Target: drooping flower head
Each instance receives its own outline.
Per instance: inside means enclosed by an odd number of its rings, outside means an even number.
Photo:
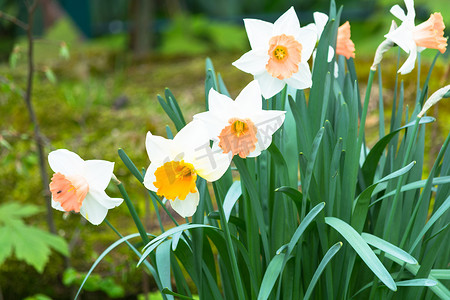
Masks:
[[[263,110],[260,88],[256,80],[250,83],[245,87],[234,101],[228,97],[217,92],[212,88],[209,93],[209,111],[198,114],[194,116],[194,120],[199,120],[203,122],[208,130],[211,138],[221,148],[222,152],[231,156],[238,155],[242,158],[251,157],[256,157],[271,144],[273,134],[280,128],[284,121],[285,115],[285,111],[267,110]]]
[[[407,74],[413,70],[418,50],[419,52],[427,48],[436,49],[443,53],[446,51],[447,43],[447,39],[443,36],[445,26],[443,22],[442,15],[438,13],[431,14],[430,18],[426,21],[416,27],[414,21],[415,17],[414,4],[413,0],[405,0],[407,10],[407,14],[397,5],[393,6],[390,11],[395,16],[402,21],[402,24],[395,30],[385,35],[385,37],[391,40],[406,52],[410,54],[408,58],[399,70],[400,74]]]
[[[118,198],[110,198],[105,192],[113,174],[114,163],[102,160],[89,160],[85,161],[76,154],[65,149],[60,149],[49,153],[48,160],[51,168],[55,173],[49,186],[52,196],[52,207],[58,210],[67,212],[72,211],[79,213],[94,225],[98,225],[103,221],[107,214],[108,210],[113,208],[121,204],[124,199]]]
[[[159,136],[155,136],[148,132],[146,139],[146,147],[151,163],[144,177],[144,184],[146,188],[153,191],[169,200],[173,209],[182,217],[190,217],[195,213],[199,200],[199,194],[196,184],[197,177],[199,176],[209,181],[214,181],[220,178],[229,167],[231,158],[227,155],[223,155],[219,148],[210,149],[210,140],[206,130],[200,122],[193,121],[180,130],[173,140],[163,138]]]
[[[313,50],[317,40],[317,36],[315,32],[309,28],[300,28],[300,23],[292,6],[288,11],[283,14],[274,24],[256,19],[243,19],[252,50],[246,53],[232,64],[243,71],[252,74],[259,83],[261,88],[262,94],[265,98],[269,98],[281,91],[286,84],[298,89],[303,89],[311,87],[312,83],[310,70],[307,62],[311,56]]]
[[[342,25],[338,28],[338,30],[336,48],[336,54],[345,56],[347,60],[351,57],[355,59],[355,48],[354,44],[350,38],[351,37],[350,26],[349,22],[347,21]]]

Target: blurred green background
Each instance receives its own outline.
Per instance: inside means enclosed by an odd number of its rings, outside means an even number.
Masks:
[[[329,0],[280,1],[260,0],[169,0],[165,1],[147,0],[41,0],[34,21],[35,68],[33,101],[45,143],[46,153],[61,147],[76,152],[85,159],[103,159],[116,162],[115,174],[125,185],[149,233],[158,234],[158,226],[145,192],[119,159],[116,149],[123,148],[139,168],[146,168],[149,164],[144,145],[146,131],[165,136],[165,125],[172,126],[155,97],[169,87],[177,99],[187,120],[204,109],[205,58],[210,57],[233,97],[253,78],[230,64],[250,49],[242,18],[257,18],[272,22],[291,6],[295,7],[302,26],[311,23],[313,11],[328,12]],[[22,215],[27,225],[47,230],[43,192],[40,181],[36,148],[33,138],[33,130],[22,96],[26,87],[27,63],[27,42],[23,30],[0,18],[0,207],[6,203],[31,204],[41,208],[38,212]],[[0,297],[7,299],[71,299],[85,273],[101,252],[117,239],[113,232],[104,224],[93,226],[78,215],[53,212],[57,233],[67,241],[70,255],[66,258],[54,250],[41,274],[15,255],[2,254],[6,259],[0,261]],[[345,0],[336,3],[344,6],[341,23],[349,19],[356,50],[356,65],[361,93],[365,92],[365,84],[376,47],[381,43],[393,17],[389,12],[390,6],[403,3],[391,0]],[[97,268],[83,295],[83,299],[115,298],[132,299],[152,291],[152,299],[158,299],[152,279],[135,267],[137,260],[129,254],[129,250],[123,246],[106,257]],[[449,103],[442,103],[430,113],[439,119],[432,127],[427,152],[433,158],[450,128]],[[397,52],[395,48],[388,52],[382,64],[384,104],[388,111],[392,101]],[[416,1],[416,23],[426,20],[432,12],[442,12],[446,25],[450,24],[450,4],[448,0]],[[450,82],[448,51],[437,60],[430,84],[431,93]],[[108,218],[123,235],[136,232],[126,206],[109,211]],[[378,86],[374,84],[369,110],[367,139],[370,146],[376,142],[377,134],[375,128],[377,117]],[[27,9],[24,1],[0,0],[0,10],[27,22]],[[401,77],[405,86],[405,99],[414,99],[417,67],[411,74]],[[436,50],[427,50],[422,53],[421,77],[423,82]],[[111,183],[106,192],[113,197],[119,197],[119,191]],[[0,229],[7,223],[0,218]],[[401,53],[401,61],[406,60],[406,53]]]

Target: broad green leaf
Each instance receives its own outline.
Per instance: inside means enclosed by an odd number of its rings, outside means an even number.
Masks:
[[[274,256],[270,262],[267,268],[262,281],[258,296],[258,300],[263,300],[268,299],[277,279],[280,274],[284,259],[285,255],[283,252],[279,254]]]
[[[368,233],[367,233],[362,232],[361,236],[368,244],[379,249],[384,252],[388,253],[402,260],[407,263],[414,264],[418,264],[417,260],[408,253],[400,248],[378,237]]]
[[[313,290],[319,278],[326,266],[329,262],[340,249],[341,248],[343,244],[342,242],[338,242],[329,249],[323,258],[316,270],[306,291],[305,295],[303,299],[307,300],[310,297]]]
[[[348,224],[341,220],[337,218],[331,217],[325,217],[325,223],[329,225],[339,232],[349,243],[353,248],[356,252],[366,264],[383,283],[390,289],[394,291],[398,290],[394,281],[389,273],[371,249],[358,233],[355,229],[354,229]]]

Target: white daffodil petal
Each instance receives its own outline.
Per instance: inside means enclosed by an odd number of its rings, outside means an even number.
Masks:
[[[330,62],[331,62],[334,57],[334,53],[335,53],[333,48],[330,46],[329,47],[328,56],[327,61]]]
[[[248,84],[240,93],[236,98],[235,103],[241,110],[246,111],[262,110],[262,100],[260,87],[258,81],[254,80]]]
[[[415,43],[413,39],[412,31],[407,24],[403,23],[397,29],[392,31],[385,35],[386,38],[391,40],[406,52],[408,53],[413,49],[411,48],[416,48]]]
[[[326,14],[319,12],[314,12],[313,14],[314,22],[316,26],[317,30],[317,38],[319,39],[324,29],[324,28],[328,21],[328,17]]]
[[[194,166],[196,171],[199,176],[211,182],[215,181],[221,178],[226,171],[230,165],[233,156],[231,152],[223,153],[223,150],[219,147],[216,141],[211,149],[210,147],[207,152],[203,153],[197,153],[199,154],[195,159],[195,164]]]
[[[282,90],[285,85],[285,82],[276,78],[272,77],[270,74],[266,73],[262,73],[262,74],[255,75],[255,79],[258,80],[259,86],[260,84],[261,92],[262,94],[265,99],[268,99],[272,97]]]
[[[286,83],[290,86],[297,89],[301,89],[310,88],[312,85],[312,77],[308,64],[304,63],[300,63],[299,66],[299,71],[291,76],[290,78],[285,79]]]
[[[224,126],[225,123],[226,125],[231,116],[226,116],[225,117],[226,113],[220,114],[209,112],[203,112],[198,114],[194,115],[194,120],[197,120],[203,122],[205,128],[208,132],[208,135],[211,140],[216,140],[220,134]]]
[[[108,209],[111,209],[120,205],[123,201],[123,199],[119,198],[112,198],[107,195],[104,190],[95,190],[90,189],[88,195],[87,193],[86,199],[93,199],[104,207]]]
[[[190,217],[194,214],[197,208],[199,201],[199,194],[197,190],[195,193],[189,193],[184,200],[180,200],[177,198],[174,200],[170,200],[171,207],[183,218]]]
[[[86,197],[80,209],[80,214],[84,217],[91,223],[94,225],[99,225],[105,218],[109,209],[106,208],[95,200],[94,198],[90,197]]]
[[[212,88],[209,90],[208,101],[209,112],[219,115],[221,114],[231,106],[232,107],[234,106],[234,102],[232,99],[225,95],[219,93]]]
[[[252,49],[256,49],[260,48],[264,49],[268,48],[268,44],[271,37],[271,34],[273,30],[273,24],[269,22],[264,21],[255,19],[244,19],[244,23],[248,38]]]
[[[51,168],[56,174],[58,172],[66,176],[69,176],[75,174],[80,174],[83,172],[83,168],[84,160],[79,156],[75,153],[65,149],[59,149],[49,153],[48,157],[48,161]]]
[[[83,176],[87,181],[90,188],[101,190],[105,190],[109,183],[113,174],[114,164],[115,163],[107,161],[101,160],[88,160],[84,162]]]
[[[148,155],[151,162],[164,160],[164,159],[168,158],[170,151],[171,153],[172,145],[172,141],[168,139],[164,138],[160,136],[152,135],[150,131],[147,133],[146,140],[146,150]]]
[[[253,75],[261,73],[266,71],[266,65],[269,59],[268,50],[266,49],[255,49],[248,52],[244,54],[237,60],[232,63],[232,65],[241,70],[245,72]]]
[[[293,7],[290,7],[286,12],[275,21],[273,29],[273,35],[275,36],[283,34],[290,35],[294,36],[295,38],[298,34],[298,29],[300,29],[300,24],[296,13]]]
[[[415,67],[415,63],[417,56],[417,51],[414,43],[414,47],[411,50],[407,59],[400,69],[399,68],[398,73],[401,73],[402,75],[410,73],[414,68]]]
[[[66,212],[62,207],[60,202],[54,201],[53,198],[53,196],[51,202],[52,208],[53,208],[60,211]]]
[[[413,0],[404,0],[407,9],[406,18],[404,18],[414,22],[415,15],[414,2]]]
[[[209,147],[209,141],[210,141],[208,133],[202,122],[195,120],[186,125],[184,128],[182,128],[174,138],[174,142],[176,143],[179,148],[178,153],[185,153],[180,158],[184,157],[187,159],[191,156],[192,152],[195,152],[205,147]]]
[[[156,182],[156,178],[155,174],[154,174],[157,169],[158,168],[163,165],[162,161],[160,164],[152,163],[150,165],[145,174],[143,183],[145,187],[149,190],[156,192],[157,190],[158,189],[154,186],[154,182]]]
[[[391,14],[392,14],[397,18],[402,21],[404,21],[406,18],[406,16],[403,9],[398,5],[396,3],[390,10]]]
[[[266,144],[265,140],[269,139],[282,125],[285,119],[285,111],[281,111],[273,110],[267,111],[265,110],[260,112],[254,116],[254,123],[257,128],[257,133],[258,143],[262,142],[265,146]],[[267,148],[261,147],[262,151]]]
[[[300,35],[298,39],[302,46],[301,55],[301,63],[305,62],[306,63],[310,58],[314,50],[317,40],[317,36],[315,32],[309,28],[303,27],[305,28],[300,28]]]

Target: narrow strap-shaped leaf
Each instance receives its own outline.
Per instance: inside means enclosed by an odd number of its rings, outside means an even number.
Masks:
[[[177,114],[163,98],[159,95],[157,95],[157,98],[161,106],[166,113],[172,121],[174,124],[177,130],[180,131],[184,126],[183,122],[180,119]]]
[[[181,110],[173,94],[168,87],[165,89],[165,93],[166,101],[168,102],[172,109],[177,115],[180,120],[183,124],[184,125],[186,125],[186,122],[183,115]]]
[[[448,196],[444,203],[439,208],[431,217],[422,230],[421,230],[416,239],[413,243],[408,253],[412,253],[422,238],[425,234],[438,219],[449,209],[450,205],[450,196]]]
[[[411,127],[415,125],[415,120],[391,132],[378,141],[372,148],[366,158],[362,167],[362,170],[366,184],[372,183],[377,166],[381,156],[385,148],[396,134],[401,130],[407,128]],[[430,123],[436,120],[431,117],[424,117],[419,121],[419,125]]]
[[[157,248],[155,258],[156,256],[156,266],[161,283],[164,288],[172,289],[171,280],[170,252],[172,240],[168,240],[164,242]],[[174,299],[172,295],[170,295],[166,298],[170,299]]]
[[[340,249],[341,248],[343,244],[342,242],[337,242],[339,243],[334,244],[327,252],[321,261],[314,274],[308,287],[304,297],[303,299],[305,300],[309,299],[314,288],[319,278],[326,266],[329,262]]]
[[[318,151],[323,135],[324,131],[324,127],[321,127],[313,141],[311,153],[310,157],[308,157],[308,159],[305,177],[301,179],[302,189],[304,197],[308,197],[308,195],[310,184],[311,178],[316,160]]]
[[[357,198],[354,202],[354,205],[352,217],[351,224],[355,229],[356,231],[361,232],[363,229],[369,207],[371,197],[373,192],[379,183],[385,182],[402,175],[408,172],[414,166],[416,162],[414,161],[406,166],[392,173],[381,179],[364,190]]]
[[[118,151],[119,156],[125,165],[132,174],[142,183],[144,180],[144,178],[137,168],[128,156],[124,151],[124,150],[120,148]]]
[[[367,243],[379,249],[384,252],[388,253],[402,260],[407,263],[413,264],[417,264],[418,263],[416,259],[408,253],[400,248],[378,237],[368,233],[367,233],[362,232],[361,236]]]
[[[349,243],[356,252],[366,264],[383,283],[390,289],[394,291],[397,291],[396,285],[393,279],[389,273],[371,249],[355,229],[353,229],[350,225],[339,219],[334,217],[325,217],[325,223],[329,225],[339,232]]]
[[[301,210],[301,206],[303,199],[303,194],[298,190],[291,187],[285,186],[283,186],[276,189],[275,192],[281,192],[285,194],[291,198],[294,202],[296,206],[299,213],[300,215]]]
[[[281,253],[274,256],[270,262],[267,268],[262,281],[257,300],[263,300],[268,299],[269,296],[281,271],[285,254]]]
[[[162,290],[162,293],[169,295],[175,296],[176,297],[180,299],[183,299],[194,300],[194,298],[191,298],[191,297],[176,293],[172,291],[166,287]]]
[[[79,290],[74,298],[76,300],[78,297],[83,287],[90,275],[96,267],[106,255],[122,243],[126,242],[128,245],[134,252],[138,257],[142,257],[138,250],[133,247],[127,240],[140,236],[139,232],[134,234],[130,234],[118,240],[112,244],[104,251],[103,251],[95,261],[89,270],[80,286]],[[160,290],[162,287],[160,284],[159,278],[156,271],[151,264],[148,263],[148,261],[144,260],[144,264],[151,273],[155,279]]]
[[[395,283],[398,286],[422,286],[427,287],[436,286],[438,283],[435,281],[431,279],[412,279],[410,280],[399,281]]]
[[[239,198],[242,194],[241,184],[240,181],[235,181],[231,186],[228,191],[225,197],[223,204],[223,208],[227,222],[229,220],[231,212],[235,204]]]

